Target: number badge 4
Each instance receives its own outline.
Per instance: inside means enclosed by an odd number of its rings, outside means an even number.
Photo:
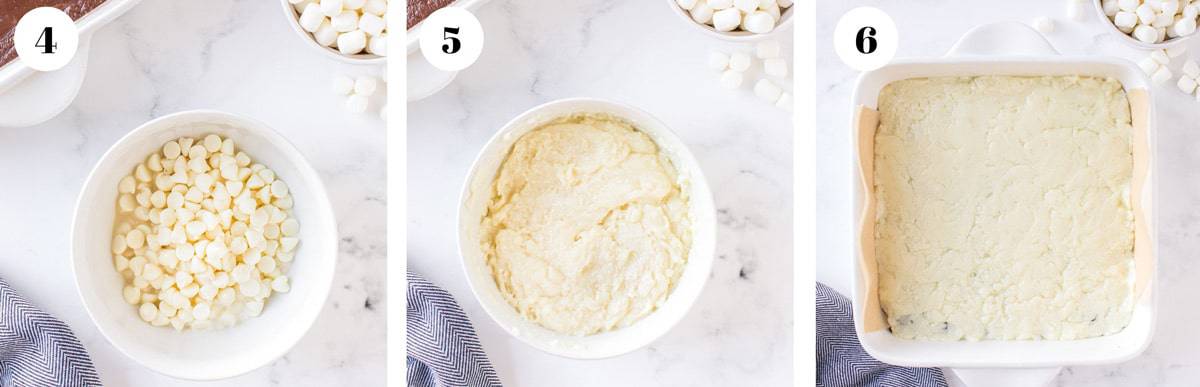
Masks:
[[[78,47],[78,30],[73,20],[65,13],[55,8],[49,7],[42,7],[31,10],[18,21],[13,36],[13,43],[21,62],[38,71],[52,71],[62,68],[72,60]]]

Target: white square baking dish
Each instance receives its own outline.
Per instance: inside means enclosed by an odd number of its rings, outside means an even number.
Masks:
[[[901,366],[973,368],[1026,368],[1105,364],[1121,362],[1139,355],[1151,341],[1156,314],[1155,273],[1157,244],[1156,227],[1155,125],[1149,80],[1134,64],[1122,59],[1091,56],[1061,56],[1040,35],[1021,23],[1002,23],[979,27],[967,33],[944,58],[898,60],[880,69],[862,74],[853,95],[855,143],[852,153],[856,171],[853,214],[856,233],[853,308],[857,334],[866,351],[880,361]],[[873,254],[873,245],[874,209],[871,192],[873,139],[877,116],[875,110],[879,93],[885,85],[898,80],[919,77],[973,75],[1083,75],[1112,77],[1123,85],[1131,102],[1134,128],[1133,142],[1135,161],[1132,189],[1135,206],[1135,305],[1129,325],[1119,333],[1103,337],[1065,341],[977,341],[941,342],[899,339],[891,334],[878,302]]]

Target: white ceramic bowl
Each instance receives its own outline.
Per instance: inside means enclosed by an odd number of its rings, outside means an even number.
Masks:
[[[775,28],[770,32],[763,34],[758,34],[746,31],[732,31],[726,32],[718,31],[711,26],[695,22],[691,17],[689,11],[685,10],[678,5],[675,0],[665,0],[669,8],[686,23],[710,36],[727,41],[744,43],[755,42],[769,39],[779,33],[787,30],[791,27],[793,10],[797,7],[794,4],[782,12],[779,20]]]
[[[1169,47],[1171,47],[1186,41],[1197,34],[1196,33],[1186,36],[1171,38],[1166,39],[1164,42],[1156,43],[1145,43],[1119,30],[1111,19],[1104,13],[1101,0],[1094,0],[1093,2],[1095,11],[1102,23],[1106,25],[1105,29],[1111,33],[1117,35],[1118,39],[1137,48],[1149,50],[1163,49]]]
[[[386,63],[387,57],[367,53],[363,53],[354,55],[344,55],[339,50],[324,46],[316,42],[312,34],[302,28],[299,23],[299,14],[295,10],[294,6],[287,0],[280,0],[284,15],[292,29],[301,39],[305,41],[307,46],[322,52],[326,55],[337,60],[351,64],[366,65],[382,64]]]
[[[323,307],[333,280],[338,250],[338,241],[335,217],[319,175],[292,144],[262,123],[226,113],[200,110],[176,113],[155,119],[133,130],[111,147],[99,160],[84,185],[78,200],[71,237],[73,274],[84,305],[100,332],[121,352],[148,368],[173,377],[206,380],[236,376],[267,364],[285,354],[308,330]],[[300,245],[288,273],[292,284],[290,292],[273,294],[260,317],[249,319],[233,327],[208,331],[176,331],[169,327],[154,327],[140,320],[135,307],[126,303],[122,298],[123,278],[114,270],[110,248],[118,181],[150,154],[160,150],[163,143],[184,136],[198,137],[210,133],[233,139],[239,148],[276,172],[289,186],[295,202],[294,213],[301,225]]]
[[[622,104],[594,99],[576,98],[555,101],[532,108],[509,122],[493,136],[475,160],[463,189],[458,214],[458,236],[459,248],[468,282],[475,296],[492,319],[511,335],[532,346],[549,353],[566,357],[584,359],[604,358],[624,354],[645,346],[664,334],[681,320],[698,297],[711,271],[716,235],[715,211],[711,193],[699,165],[681,140],[663,123],[644,111]],[[656,311],[627,327],[599,334],[584,336],[566,335],[549,330],[523,318],[502,296],[481,251],[479,225],[491,195],[491,186],[500,165],[517,139],[527,132],[552,119],[579,112],[606,113],[627,120],[654,140],[673,163],[690,191],[690,216],[693,223],[693,240],[686,267],[674,290]]]

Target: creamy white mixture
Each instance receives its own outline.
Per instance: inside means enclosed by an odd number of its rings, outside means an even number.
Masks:
[[[895,82],[884,88],[879,97],[880,121],[875,139],[875,190],[877,205],[875,248],[878,264],[880,300],[892,332],[901,338],[943,340],[1055,340],[1084,338],[1117,333],[1129,323],[1132,306],[1130,271],[1132,263],[1134,234],[1129,194],[1132,167],[1130,106],[1121,85],[1113,79],[1071,76],[1047,77],[985,76],[914,79]]]
[[[551,330],[574,335],[588,335],[628,326],[654,311],[670,294],[684,269],[691,242],[688,201],[675,168],[650,137],[621,120],[601,115],[576,115],[554,121],[525,134],[513,145],[493,184],[493,195],[482,223],[482,248],[501,293],[522,316]]]

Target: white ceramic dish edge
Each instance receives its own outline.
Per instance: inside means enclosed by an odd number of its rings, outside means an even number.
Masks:
[[[406,41],[407,54],[412,54],[419,51],[419,42],[420,32],[423,25],[423,21],[412,28],[407,30]],[[469,11],[475,11],[490,0],[457,0],[446,7],[458,7],[463,8]]]
[[[856,241],[853,303],[856,328],[860,341],[869,354],[886,363],[914,367],[955,367],[960,376],[985,373],[986,379],[1014,381],[1004,377],[1023,377],[1019,371],[1043,372],[1053,377],[1060,366],[1110,364],[1132,359],[1148,346],[1153,333],[1157,299],[1155,273],[1151,278],[1146,290],[1136,302],[1130,325],[1118,334],[1098,338],[1070,341],[1018,341],[936,342],[904,340],[894,337],[888,330],[866,333],[862,324],[866,300],[864,280],[861,276],[861,247]],[[1059,55],[1039,33],[1020,23],[1001,23],[977,27],[966,34],[946,57],[915,60],[898,60],[880,69],[861,74],[852,99],[852,106],[876,107],[879,90],[889,82],[907,78],[929,76],[998,74],[1025,75],[1058,75],[1079,74],[1102,75],[1116,78],[1128,89],[1144,89],[1150,94],[1152,88],[1146,76],[1134,64],[1122,59],[1102,57],[1075,57]],[[1148,137],[1150,156],[1145,198],[1151,205],[1147,213],[1152,244],[1157,252],[1157,184],[1155,152],[1156,146],[1154,107],[1152,101],[1149,110]],[[865,208],[863,188],[859,178],[854,177],[854,230],[861,230]],[[852,147],[854,171],[861,174],[856,147]],[[1008,369],[1002,373],[980,372],[988,369]]]
[[[550,102],[530,109],[507,123],[490,139],[473,164],[461,195],[458,217],[458,243],[465,273],[473,294],[491,318],[509,334],[538,349],[559,356],[581,359],[599,359],[628,353],[647,345],[666,333],[684,317],[700,295],[710,273],[715,252],[716,230],[715,209],[709,187],[699,165],[683,143],[667,126],[644,111],[622,104],[589,98],[572,98]],[[676,287],[665,302],[654,312],[630,326],[612,331],[583,337],[559,334],[524,319],[500,294],[479,247],[479,223],[490,196],[490,188],[496,172],[514,142],[522,135],[547,120],[579,112],[607,113],[627,120],[654,139],[671,160],[690,189],[690,214],[693,225],[693,242],[687,265]]]
[[[44,122],[56,116],[68,107],[78,93],[86,72],[92,34],[117,18],[138,4],[141,0],[110,0],[77,21],[79,36],[79,44],[75,58],[63,68],[53,72],[38,72],[30,68],[19,60],[15,60],[0,67],[0,127],[25,127]]]
[[[268,364],[283,355],[305,335],[322,310],[331,288],[336,268],[338,241],[336,219],[320,177],[296,148],[281,135],[262,123],[238,116],[212,110],[192,110],[166,115],[143,124],[120,139],[101,157],[83,185],[76,205],[71,233],[71,270],[84,307],[102,335],[122,353],[146,367],[168,376],[197,380],[212,380],[240,375]],[[109,250],[117,181],[134,165],[167,141],[182,136],[194,136],[206,133],[231,134],[238,146],[259,162],[269,166],[291,187],[296,203],[294,214],[301,223],[300,247],[288,273],[293,287],[288,293],[272,295],[262,315],[245,321],[237,326],[220,330],[179,333],[168,327],[153,327],[138,319],[135,307],[124,302],[121,295],[123,281],[113,268]]]

